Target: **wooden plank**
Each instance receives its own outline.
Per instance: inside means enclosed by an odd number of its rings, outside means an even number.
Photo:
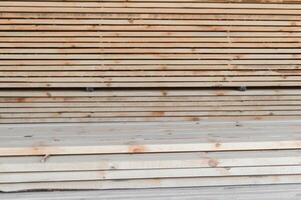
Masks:
[[[121,31],[99,32],[88,30],[84,30],[85,36],[98,37],[131,37],[129,36],[136,37],[146,37],[146,36],[150,37],[154,36],[163,37],[218,37],[250,37],[250,34],[247,32],[239,32],[241,31],[233,32],[212,31],[194,32],[186,32],[188,31],[180,32],[173,32],[169,30],[167,31],[148,32],[130,31]],[[68,31],[56,30],[50,32],[28,31],[22,31],[0,32],[0,35],[6,37],[16,36],[23,37],[27,36],[30,37],[36,36],[53,37],[65,36],[68,37],[82,36],[83,31]],[[301,32],[263,32],[260,31],[252,33],[252,37],[301,37]]]
[[[40,25],[54,25],[52,24],[61,25],[91,25],[89,24],[98,25],[171,25],[182,26],[194,25],[209,26],[207,25],[216,26],[281,26],[285,27],[290,26],[298,27],[301,25],[298,21],[294,22],[286,21],[257,21],[249,20],[251,21],[245,20],[165,20],[161,19],[151,20],[139,20],[137,19],[133,20],[111,19],[113,20],[107,19],[84,19],[86,20],[80,19],[30,19],[32,20],[24,19],[4,19],[0,21],[0,24],[5,25],[29,25],[33,24]]]
[[[216,168],[194,168],[172,169],[158,169],[136,170],[119,170],[97,171],[66,172],[42,172],[28,173],[30,172],[22,173],[0,173],[0,184],[7,183],[29,183],[38,182],[42,184],[45,182],[76,181],[85,181],[108,180],[122,180],[126,181],[132,179],[162,178],[175,178],[182,177],[180,178],[199,177],[224,177],[247,176],[281,175],[301,174],[301,166],[270,166],[268,167],[238,167]]]
[[[7,19],[22,19],[27,18],[38,19],[74,19],[72,18],[82,19],[129,19],[127,18],[134,19],[185,19],[190,20],[194,19],[203,20],[208,20],[212,19],[221,20],[241,20],[242,18],[246,20],[264,20],[268,21],[279,20],[296,21],[300,20],[300,15],[264,15],[266,14],[258,15],[245,15],[243,16],[239,14],[197,14],[199,13],[191,14],[178,14],[174,13],[170,14],[153,14],[143,13],[131,14],[109,13],[111,14],[103,13],[67,13],[69,14],[63,13],[21,13],[23,12],[13,13],[4,12],[0,14],[0,18]]]
[[[242,129],[238,126],[228,133],[215,130],[216,135],[211,132],[206,133],[206,128],[202,133],[200,128],[185,131],[180,129],[177,133],[177,139],[172,137],[174,136],[168,132],[164,134],[164,130],[151,129],[151,137],[148,138],[148,134],[142,133],[137,135],[133,138],[134,134],[125,135],[121,132],[114,134],[110,131],[110,136],[113,139],[105,139],[103,134],[94,135],[95,131],[81,129],[81,136],[64,137],[59,136],[56,126],[49,126],[47,130],[48,137],[37,138],[32,136],[24,140],[24,136],[33,134],[32,130],[36,126],[22,127],[17,133],[14,129],[14,135],[21,134],[20,140],[14,137],[13,140],[8,137],[1,139],[1,143],[0,152],[2,156],[7,155],[31,155],[76,154],[111,153],[128,153],[133,152],[137,153],[148,152],[168,152],[191,151],[213,151],[236,150],[291,149],[301,148],[299,139],[300,129],[296,128],[292,129],[287,128],[290,123],[285,124],[286,129],[277,133],[277,128],[273,126],[269,132],[265,127],[256,129]],[[116,129],[118,125],[120,130],[128,131],[127,125],[115,124]],[[0,132],[6,135],[9,126],[2,126]],[[68,126],[58,130],[68,132]],[[100,125],[98,130],[97,133],[102,130]],[[252,138],[249,137],[250,131],[252,132]],[[235,134],[233,130],[239,130]],[[93,137],[88,137],[91,133]],[[57,135],[54,139],[52,135]]]
[[[131,122],[140,122],[138,123],[147,122],[184,122],[207,121],[207,122],[214,121],[229,121],[233,120],[237,121],[260,120],[266,120],[270,121],[275,120],[280,120],[284,118],[287,120],[300,120],[301,118],[300,116],[287,116],[289,115],[281,116],[266,115],[252,116],[238,116],[240,115],[234,116],[208,116],[200,117],[194,116],[190,117],[188,116],[166,117],[158,117],[156,112],[156,116],[148,117],[125,117],[103,118],[93,118],[89,117],[83,118],[25,118],[3,119],[0,120],[1,124],[18,124],[27,123],[32,124],[43,123],[103,123],[120,122],[124,123]]]
[[[69,199],[80,200],[84,198],[99,200],[104,198],[108,198],[113,200],[118,199],[148,199],[153,200],[157,198],[177,200],[185,198],[213,199],[220,200],[224,200],[233,198],[249,200],[257,199],[260,200],[281,200],[285,198],[291,200],[298,200],[300,193],[300,184],[282,184],[280,185],[264,185],[242,186],[207,187],[172,188],[148,189],[109,190],[95,191],[59,191],[29,192],[7,193],[2,194],[3,198],[10,200],[20,200],[25,198],[31,200],[35,200],[37,199],[42,200],[65,199]]]
[[[0,90],[0,97],[134,97],[136,96],[141,97],[145,96],[149,97],[154,96],[168,96],[172,97],[177,96],[183,97],[184,96],[213,96],[217,97],[222,96],[264,96],[268,95],[275,96],[282,96],[301,95],[301,91],[298,89],[251,89],[244,91],[244,92],[232,89],[210,89],[196,90],[190,89],[180,90],[162,89],[134,90],[136,89],[124,90],[119,89],[113,90],[97,90],[97,89],[93,92],[88,92],[80,90],[63,90],[65,91],[55,90],[51,89],[46,91],[44,90],[31,90],[27,91],[18,89],[16,90]]]
[[[62,171],[73,171],[96,170],[109,170],[114,169],[118,170],[149,169],[162,169],[171,168],[175,169],[182,168],[189,168],[230,167],[270,166],[283,166],[300,165],[300,150],[274,150],[268,151],[263,151],[214,152],[174,153],[161,153],[151,154],[147,153],[141,154],[121,154],[99,155],[51,155],[42,163],[44,156],[38,156],[0,157],[0,163],[1,173],[24,172],[40,172],[45,171],[49,172]]]
[[[71,182],[57,182],[35,183],[26,183],[4,184],[0,184],[0,190],[7,192],[27,190],[31,189],[35,190],[46,189],[99,189],[115,189],[138,188],[155,188],[178,187],[183,187],[206,186],[219,186],[236,185],[253,185],[276,184],[286,184],[288,183],[293,184],[300,183],[301,179],[301,175],[285,175],[281,176],[255,176],[237,177],[199,178],[185,178],[151,179],[130,180],[122,181],[93,181]]]
[[[1,6],[0,9],[1,12],[21,12],[25,13],[32,12],[47,13],[51,12],[60,13],[177,13],[181,14],[188,13],[193,14],[191,13],[206,14],[218,14],[216,13],[225,14],[252,14],[285,15],[296,15],[300,14],[300,9],[291,9],[287,10],[283,9],[257,9],[253,8],[249,9],[245,8],[236,9],[232,8],[187,8],[163,8],[159,9],[145,8],[141,8],[137,9],[132,7],[110,8],[99,7],[94,9],[86,8],[59,7],[15,7]]]
[[[151,8],[155,7],[164,8],[219,8],[246,8],[250,9],[254,8],[267,9],[265,8],[272,9],[301,9],[301,6],[297,4],[290,5],[290,4],[268,4],[243,3],[245,4],[239,3],[203,3],[195,2],[191,3],[187,3],[182,1],[176,2],[166,2],[168,3],[162,2],[151,3],[149,2],[91,2],[41,2],[29,1],[25,2],[15,1],[11,1],[7,2],[0,2],[0,6],[17,7],[62,7],[91,8],[120,8],[124,7],[129,8],[133,7],[142,8]]]

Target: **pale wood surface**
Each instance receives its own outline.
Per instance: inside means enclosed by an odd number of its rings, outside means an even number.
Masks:
[[[6,192],[13,191],[55,189],[88,189],[153,188],[206,186],[249,185],[284,184],[301,183],[300,131],[301,127],[300,120],[252,121],[189,122],[175,123],[171,122],[161,123],[128,123],[50,124],[4,124],[0,126],[1,139],[0,148],[0,190]]]
[[[130,154],[117,154],[75,155],[52,155],[47,158],[47,162],[43,162],[44,156],[25,156],[0,157],[0,167],[2,173],[25,172],[40,172],[44,171],[48,172],[65,171],[111,170],[109,169],[122,170],[147,169],[166,169],[170,168],[174,169],[183,168],[203,168],[218,167],[222,168],[233,167],[245,167],[268,166],[297,166],[301,164],[300,155],[300,150],[261,150],[259,151],[240,151],[218,152],[202,152],[168,153],[158,153]]]
[[[213,200],[227,200],[231,199],[248,200],[284,200],[282,199],[291,200],[298,200],[300,195],[301,185],[297,184],[291,184],[289,185],[270,185],[248,186],[205,187],[179,188],[142,189],[128,190],[113,190],[91,191],[68,191],[62,192],[58,191],[52,192],[37,192],[15,193],[1,194],[4,199],[11,200],[59,200],[63,199],[70,200],[81,200],[85,199],[94,200],[109,199],[113,200],[118,199],[148,199],[153,200],[157,199],[188,200],[196,199]]]
[[[225,122],[217,123],[213,122],[203,126],[207,122],[201,123],[189,123],[185,124],[169,123],[154,123],[150,125],[146,123],[104,124],[93,124],[47,125],[30,125],[26,126],[6,125],[0,126],[1,134],[0,155],[34,155],[69,154],[113,153],[131,153],[154,152],[206,151],[237,150],[257,150],[280,149],[295,149],[300,148],[300,120],[283,122],[278,124],[278,121],[264,122]]]
[[[4,124],[0,126],[1,139],[0,148],[0,190],[6,192],[30,190],[67,189],[118,189],[211,186],[250,185],[283,184],[292,184],[301,183],[300,135],[301,125],[300,120],[294,120],[284,121],[279,120],[275,121],[239,121],[162,123],[128,123],[50,124]]]
[[[123,181],[119,180],[91,181],[69,182],[70,181],[62,182],[42,182],[24,183],[0,184],[0,190],[8,192],[12,191],[35,190],[44,190],[46,189],[55,190],[59,189],[64,190],[73,190],[104,189],[122,189],[145,188],[159,188],[182,187],[212,186],[221,186],[244,185],[256,185],[279,184],[301,184],[301,175],[285,175],[277,176],[249,176],[227,177],[215,177],[201,178],[197,177],[191,178],[170,178],[162,179],[158,178],[152,179],[132,179]]]

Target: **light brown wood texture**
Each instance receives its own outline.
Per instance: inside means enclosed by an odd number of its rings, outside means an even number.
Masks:
[[[301,93],[299,89],[287,89],[269,90],[265,89],[257,90],[251,89],[246,91],[228,90],[216,89],[218,90],[104,90],[96,90],[93,92],[89,92],[82,90],[36,90],[24,91],[20,90],[4,91],[0,91],[0,123],[29,123],[74,122],[133,122],[184,121],[245,120],[284,119],[301,119]]]
[[[271,199],[298,199],[301,180],[301,13],[301,0],[120,0],[2,0],[0,4],[0,192],[8,192],[34,190],[61,190],[122,189],[182,187],[219,187],[217,198],[207,193],[216,189],[208,189],[203,197],[200,190],[187,199],[227,199],[230,186],[257,185],[256,193],[242,189],[242,194],[230,199],[255,199],[259,196]],[[112,197],[108,194],[102,199],[128,199],[120,193]],[[155,194],[154,190],[150,190],[136,199],[148,199],[150,193]],[[272,189],[268,186],[258,186],[272,184],[278,189]],[[184,197],[173,193],[172,199]],[[26,199],[35,199],[34,195],[27,195]],[[157,194],[157,199],[168,196]],[[7,194],[1,198],[12,199]],[[43,195],[36,193],[43,199]]]
[[[146,0],[124,1],[120,0],[104,1],[32,1],[21,0],[17,1],[0,1],[0,88],[75,88],[84,87],[107,88],[150,88],[167,87],[171,88],[188,87],[239,87],[300,86],[300,69],[301,6],[300,1],[222,1],[214,0],[188,1],[182,0],[150,1]]]

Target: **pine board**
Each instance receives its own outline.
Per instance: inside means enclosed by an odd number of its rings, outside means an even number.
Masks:
[[[279,126],[272,126],[278,122],[276,120],[271,122],[262,122],[262,126],[255,126],[251,123],[246,125],[238,123],[222,123],[212,122],[213,127],[202,127],[202,125],[197,123],[188,123],[188,128],[180,127],[175,123],[168,123],[162,126],[161,123],[155,123],[149,127],[147,123],[130,123],[120,124],[116,123],[104,125],[98,124],[92,126],[88,124],[84,125],[79,124],[63,125],[30,125],[26,126],[4,125],[0,127],[1,136],[0,153],[2,156],[15,155],[44,155],[67,154],[84,154],[107,153],[136,153],[159,152],[176,152],[199,151],[219,151],[242,150],[259,150],[282,149],[296,149],[300,148],[300,125],[299,121],[289,121],[284,123],[280,123]],[[136,127],[131,132],[131,126]],[[223,124],[226,124],[226,129]]]

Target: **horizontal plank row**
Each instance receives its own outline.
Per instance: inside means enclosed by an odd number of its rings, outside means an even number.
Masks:
[[[87,181],[102,180],[119,180],[138,179],[161,178],[174,178],[181,177],[185,178],[194,177],[220,177],[253,176],[276,175],[282,175],[301,174],[301,166],[269,166],[267,167],[238,167],[216,168],[193,168],[171,169],[149,169],[143,170],[120,170],[98,171],[82,171],[78,172],[74,171],[70,172],[50,172],[20,173],[0,173],[0,184],[20,183],[24,182],[28,183],[37,182],[41,183],[48,182],[71,181],[79,181],[83,180]]]
[[[296,149],[300,148],[299,136],[300,124],[298,120],[294,121],[282,123],[277,121],[265,122],[260,126],[254,128],[254,123],[225,123],[209,123],[210,126],[217,124],[212,128],[206,126],[202,127],[202,123],[191,122],[187,124],[188,128],[185,128],[185,122],[182,128],[176,129],[177,123],[160,123],[149,124],[145,123],[128,123],[124,124],[120,123],[88,125],[75,124],[71,125],[32,125],[28,126],[4,125],[1,126],[1,142],[0,151],[2,156],[17,155],[43,155],[66,154],[84,154],[107,153],[135,153],[158,152],[176,152],[199,151],[257,150],[286,149]],[[218,127],[228,126],[228,129],[219,129]],[[252,137],[249,136],[252,132]]]
[[[285,20],[290,21],[296,21],[300,20],[301,16],[299,15],[269,15],[265,14],[251,15],[245,15],[243,16],[239,14],[200,14],[196,13],[192,14],[187,13],[186,15],[173,13],[167,14],[162,13],[160,14],[151,14],[143,13],[129,14],[117,13],[119,14],[113,13],[67,13],[69,14],[63,13],[28,13],[24,12],[12,13],[3,11],[3,13],[0,13],[0,19],[25,19],[29,17],[33,19],[83,19],[137,19],[141,20],[142,19],[156,19],[160,20],[165,19],[175,19],[190,20],[194,19],[199,20],[208,20],[212,19],[219,20],[251,20],[262,21],[260,20],[269,21],[281,21]]]
[[[68,56],[74,54],[101,54],[106,56],[106,54],[113,54],[133,56],[129,54],[141,55],[148,54],[154,56],[160,53],[162,57],[170,55],[179,54],[177,58],[182,58],[179,56],[187,56],[196,54],[205,56],[208,54],[217,54],[221,56],[226,53],[230,53],[242,55],[249,54],[261,55],[262,54],[269,56],[269,54],[275,54],[283,56],[279,54],[300,55],[301,51],[300,49],[288,48],[255,48],[247,49],[235,48],[231,49],[218,47],[220,48],[173,48],[169,49],[161,48],[105,48],[107,49],[101,48],[44,48],[40,49],[24,48],[0,48],[0,53],[3,55],[16,54],[20,54],[24,55],[29,54],[36,54],[34,55],[43,54],[67,54]]]
[[[301,27],[295,26],[284,26],[286,27],[278,26],[230,26],[232,25],[226,26],[214,26],[206,25],[202,26],[196,25],[188,25],[184,26],[178,25],[174,25],[170,26],[166,25],[111,25],[104,25],[99,24],[95,25],[78,25],[74,26],[66,25],[0,25],[0,31],[53,31],[57,30],[66,31],[78,31],[82,30],[93,31],[177,31],[177,32],[181,31],[185,32],[187,31],[196,32],[200,31],[201,32],[211,31],[222,32],[301,32]]]
[[[270,200],[271,198],[275,200],[281,200],[285,198],[291,200],[298,200],[300,193],[300,184],[283,184],[279,185],[272,185],[240,186],[209,187],[172,188],[143,189],[113,190],[91,191],[59,191],[29,192],[7,193],[1,195],[8,200],[22,200],[25,198],[29,200],[33,200],[37,199],[42,200],[51,200],[58,198],[63,200],[67,199],[80,200],[83,198],[88,198],[98,200],[105,198],[114,200],[118,199],[133,200],[141,199],[154,200],[158,198],[165,200],[177,200],[185,198],[212,199],[219,200],[223,200],[235,198],[239,199],[250,200],[256,199],[261,200]]]
[[[4,91],[0,92],[0,123],[13,123],[60,122],[93,122],[136,121],[198,121],[200,120],[234,118],[258,119],[275,118],[283,116],[288,117],[300,118],[301,114],[300,92],[297,90],[251,90],[244,92],[229,90],[202,91],[186,90],[179,91],[175,90],[165,90],[159,91],[155,90],[145,91],[141,90],[125,91],[120,90],[87,92],[86,91],[73,91]]]
[[[285,26],[292,26],[297,27],[301,26],[301,25],[298,21],[294,22],[286,21],[256,21],[240,20],[242,21],[236,20],[219,20],[221,21],[213,20],[165,20],[161,19],[153,20],[142,20],[134,19],[136,20],[124,19],[125,20],[117,19],[108,20],[102,19],[95,20],[91,19],[86,20],[78,19],[50,19],[52,20],[46,19],[31,19],[30,21],[27,19],[2,19],[0,22],[1,25],[25,25],[29,24],[40,25],[48,24],[63,25],[88,25],[92,24],[97,25],[171,25],[175,25],[179,26],[181,25],[185,26],[192,25],[201,25],[205,26],[209,25],[214,26]]]
[[[256,71],[246,70],[229,71],[231,70],[223,71],[191,70],[179,71],[180,70],[170,71],[121,71],[123,72],[117,71],[63,71],[59,72],[47,71],[35,71],[31,72],[23,71],[15,71],[6,71],[0,72],[0,77],[11,77],[9,76],[18,77],[77,77],[81,77],[85,76],[92,77],[136,77],[156,77],[160,76],[165,77],[170,77],[197,76],[197,77],[210,76],[259,76],[257,75],[264,76],[286,76],[288,75],[293,76],[297,76],[301,74],[301,71],[295,70],[260,70]]]
[[[300,183],[300,177],[300,120],[288,121],[247,121],[176,123],[141,123],[71,124],[48,124],[26,125],[22,124],[0,125],[0,135],[1,139],[0,148],[0,169],[1,173],[0,190],[4,192],[43,189],[100,189],[173,187],[212,186],[274,184],[285,184]]]
[[[169,30],[158,31],[154,32],[148,31],[141,32],[137,31],[93,31],[87,30],[65,31],[52,30],[51,32],[46,32],[31,30],[33,31],[14,31],[16,32],[10,31],[11,32],[0,31],[0,36],[7,37],[15,36],[20,37],[37,37],[35,36],[49,37],[51,40],[51,37],[57,37],[61,36],[64,37],[66,36],[71,38],[74,37],[101,37],[99,38],[106,37],[136,37],[138,38],[142,36],[145,37],[204,37],[225,37],[230,39],[230,37],[246,37],[250,38],[250,33],[237,31],[236,32],[218,31],[211,30],[199,32],[191,32],[185,31],[181,32],[177,31],[178,32],[172,32]],[[252,37],[265,37],[269,38],[274,37],[286,37],[284,38],[291,37],[301,37],[301,32],[263,32],[258,32],[252,32]]]
[[[67,42],[74,43],[74,42],[85,43],[132,43],[130,42],[137,43],[143,43],[152,42],[150,43],[158,42],[169,43],[173,42],[180,43],[180,42],[187,43],[191,42],[202,43],[227,43],[279,43],[300,43],[301,39],[297,38],[221,38],[217,37],[209,38],[204,37],[198,38],[177,38],[179,37],[159,38],[148,37],[132,38],[119,38],[111,37],[113,38],[97,37],[71,37],[73,38],[67,37],[56,37],[48,38],[42,37],[38,38],[34,37],[35,38],[29,37],[30,38],[24,37],[4,37],[0,38],[0,42],[2,43],[6,42],[17,47],[17,42],[22,44],[26,42],[31,43],[40,43],[44,42],[48,43],[63,42]],[[0,45],[3,46],[3,44]]]
[[[274,54],[237,54],[227,55],[211,54],[207,55],[191,54],[182,54],[181,56],[173,54],[136,54],[132,55],[124,54],[106,54],[102,55],[96,54],[87,54],[65,55],[56,54],[44,55],[45,54],[39,55],[32,55],[16,54],[12,55],[8,54],[2,54],[0,57],[1,60],[9,59],[24,60],[29,59],[37,60],[41,59],[52,60],[60,60],[64,59],[73,60],[89,59],[94,60],[109,60],[113,59],[120,60],[120,59],[127,60],[147,60],[154,59],[161,60],[168,59],[173,60],[171,59],[177,60],[190,60],[190,59],[203,61],[210,60],[246,60],[257,59],[262,60],[260,59],[273,60],[290,59],[294,59],[298,60],[301,59],[301,54],[286,54],[282,55]],[[112,64],[111,62],[107,64]],[[122,62],[119,63],[122,64]]]
[[[20,7],[0,6],[0,12],[16,12],[27,13],[31,12],[42,13],[46,12],[47,13],[51,12],[54,13],[148,13],[152,14],[157,13],[176,13],[181,14],[179,13],[202,14],[253,14],[276,15],[296,15],[300,14],[300,10],[297,5],[295,9],[271,9],[265,8],[261,9],[255,8],[221,8],[189,8],[183,7],[173,8],[163,7],[159,9],[155,9],[151,7],[142,8],[132,7],[111,7],[113,8],[106,7],[86,8],[80,7],[76,8],[68,7],[34,7],[34,4],[31,4],[31,7]],[[176,5],[182,6],[177,3]],[[152,5],[158,5],[156,3]]]
[[[1,174],[19,172],[56,172],[73,171],[106,170],[119,170],[152,169],[180,169],[184,168],[201,169],[218,169],[224,169],[228,167],[236,167],[277,166],[287,166],[300,165],[300,150],[283,150],[279,151],[269,150],[264,151],[252,151],[230,152],[215,152],[171,153],[159,153],[153,154],[149,153],[141,154],[133,154],[130,156],[126,154],[94,155],[51,155],[43,162],[45,156],[28,156],[0,157],[1,165]]]
[[[169,187],[214,186],[241,185],[282,184],[300,183],[300,141],[299,137],[300,129],[300,120],[293,121],[261,121],[177,123],[139,123],[75,124],[69,125],[65,124],[9,125],[0,125],[0,173],[0,191],[8,192],[25,190],[74,189],[162,188]]]
[[[301,43],[300,5],[299,1],[269,2],[247,1],[243,3],[212,1],[153,1],[134,1],[130,2],[120,1],[1,1],[0,6],[0,25],[0,88],[83,88],[87,87],[100,88],[158,88],[165,87],[169,88],[188,87],[202,88],[213,87],[300,87],[300,72],[301,58],[299,50]]]
[[[266,1],[258,0],[192,0],[188,2],[204,2],[208,3],[209,2],[214,3],[218,2],[223,3],[281,3],[279,4],[286,3],[290,3],[294,2],[297,3],[301,1],[299,0],[264,0]],[[123,0],[63,0],[63,2],[187,2],[184,0],[125,0],[127,1]],[[39,0],[15,0],[16,3],[16,1],[21,2],[39,2]],[[45,2],[59,2],[62,0],[45,0]],[[10,0],[2,0],[5,1],[12,1]]]
[[[284,175],[280,176],[256,176],[250,177],[246,176],[238,177],[234,177],[212,178],[214,177],[206,178],[182,178],[152,179],[148,179],[120,181],[119,180],[113,181],[106,180],[104,181],[97,181],[65,182],[56,182],[34,183],[23,183],[1,184],[0,185],[1,190],[7,192],[17,191],[34,190],[73,190],[110,189],[149,188],[156,188],[185,187],[208,186],[230,186],[234,184],[239,185],[248,185],[285,184],[296,184],[301,182],[301,175]]]
[[[187,2],[183,1],[171,2],[158,2],[154,3],[150,2],[118,2],[79,2],[81,1],[75,2],[66,2],[62,1],[54,2],[44,1],[46,2],[28,1],[24,2],[20,1],[10,1],[6,2],[0,2],[0,6],[17,7],[69,7],[86,8],[84,7],[93,8],[107,8],[105,7],[111,8],[118,7],[116,8],[124,7],[128,8],[133,7],[141,8],[146,7],[155,7],[163,8],[167,7],[178,8],[191,8],[189,7],[196,8],[257,8],[262,9],[266,8],[271,9],[296,9],[301,8],[300,4],[276,4],[272,3],[272,4],[267,3],[263,4],[259,3],[260,4],[250,3],[217,3],[195,2]]]

